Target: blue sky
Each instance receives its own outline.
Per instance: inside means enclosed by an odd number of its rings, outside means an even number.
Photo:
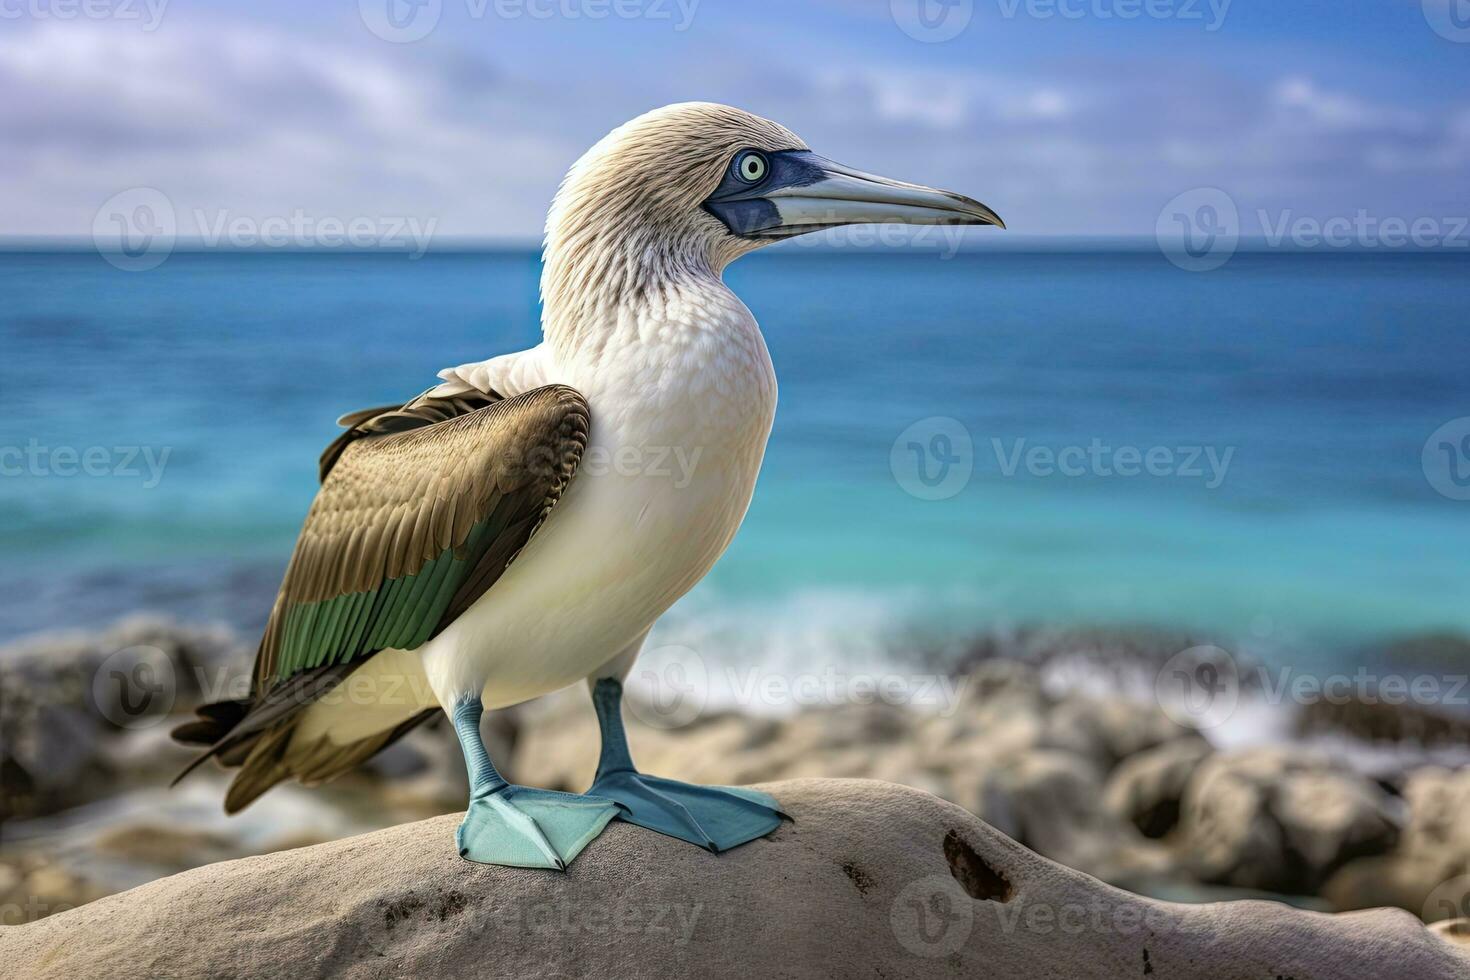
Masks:
[[[1239,204],[1247,234],[1259,216],[1447,218],[1470,212],[1470,28],[1469,0],[953,0],[928,12],[968,19],[952,39],[925,42],[904,31],[917,0],[428,0],[433,27],[422,39],[397,44],[372,32],[390,0],[320,0],[316,3],[100,0],[105,18],[65,17],[65,0],[0,0],[0,216],[0,234],[87,236],[102,202],[133,187],[155,188],[172,203],[183,236],[220,216],[402,216],[433,222],[439,236],[534,239],[560,174],[585,147],[615,124],[652,106],[693,98],[729,102],[782,121],[823,154],[865,169],[960,190],[994,206],[1018,233],[1047,235],[1150,234],[1166,201],[1194,188],[1221,187]],[[400,23],[422,26],[411,7],[399,7]],[[1447,20],[1450,3],[1463,5],[1461,21]]]

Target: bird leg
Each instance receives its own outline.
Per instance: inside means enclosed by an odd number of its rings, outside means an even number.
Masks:
[[[631,757],[621,715],[622,684],[614,678],[600,678],[593,687],[593,699],[602,735],[602,748],[596,776],[589,794],[615,801],[621,808],[617,818],[700,846],[717,853],[771,833],[785,816],[776,800],[763,792],[737,787],[700,786],[638,773]]]
[[[596,797],[541,790],[509,783],[499,774],[490,759],[479,730],[484,706],[477,696],[458,703],[450,714],[464,754],[470,781],[469,807],[455,837],[460,856],[478,863],[563,870],[595,838],[618,812],[617,803]]]

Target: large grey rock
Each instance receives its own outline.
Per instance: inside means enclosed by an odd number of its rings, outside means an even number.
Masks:
[[[1148,749],[1178,741],[1198,742],[1200,738],[1197,733],[1174,722],[1154,706],[1145,707],[1120,697],[1098,698],[1080,695],[1072,695],[1060,700],[1047,715],[1046,745],[1090,759],[1102,772],[1109,772],[1122,761]]]
[[[1411,774],[1403,791],[1410,810],[1410,817],[1400,850],[1409,856],[1440,860],[1447,871],[1455,869],[1470,872],[1470,782],[1470,768],[1454,770],[1438,767],[1427,767]]]
[[[1125,887],[1179,871],[1178,855],[1145,839],[1135,826],[1102,805],[1103,774],[1119,757],[1140,747],[1199,739],[1168,720],[1159,709],[1088,697],[1050,698],[1043,693],[1035,668],[1022,662],[986,661],[956,684],[960,697],[947,711],[918,710],[877,703],[814,707],[777,719],[714,711],[671,731],[646,723],[652,715],[632,701],[626,713],[635,756],[646,771],[697,782],[725,784],[808,777],[867,778],[905,784],[959,804],[1013,838],[1055,860]],[[536,785],[580,791],[591,783],[599,743],[594,716],[584,691],[577,690],[525,713],[510,769]],[[1074,726],[1085,734],[1066,734]]]
[[[1141,752],[1124,760],[1109,776],[1104,797],[1109,811],[1133,824],[1148,837],[1159,838],[1172,831],[1179,822],[1182,802],[1188,783],[1205,758],[1214,752],[1208,741],[1198,737],[1177,739]]]
[[[1452,918],[1470,913],[1470,785],[1470,768],[1456,770],[1429,766],[1411,773],[1403,789],[1410,816],[1396,848],[1390,853],[1349,862],[1327,881],[1322,892],[1337,908],[1353,909],[1377,905],[1396,905],[1420,914],[1428,921]]]
[[[1184,798],[1179,844],[1189,853],[1195,873],[1204,881],[1299,894],[1315,893],[1327,876],[1351,859],[1385,853],[1396,843],[1402,818],[1393,801],[1377,784],[1324,754],[1292,747],[1272,747],[1217,754],[1206,758],[1189,782]]]
[[[129,789],[166,784],[195,753],[172,744],[167,731],[186,718],[199,701],[245,696],[249,689],[253,647],[226,628],[184,625],[162,617],[143,614],[124,618],[104,629],[55,631],[24,638],[0,649],[0,820],[47,816],[71,807],[111,797]],[[441,721],[420,727],[363,766],[355,776],[385,783],[384,793],[427,802],[431,814],[462,802],[468,788],[452,727]],[[485,723],[486,740],[494,757],[508,757],[516,737],[516,711],[497,711]]]
[[[180,754],[161,749],[171,713],[204,697],[240,696],[245,678],[238,642],[227,629],[187,627],[159,617],[135,615],[101,631],[62,631],[34,636],[0,648],[0,805],[0,821],[49,813],[106,796],[130,784],[151,781],[179,764]]]
[[[1103,790],[1095,770],[1084,759],[1062,751],[1037,750],[1022,755],[994,771],[996,786],[1008,803],[1008,812],[1017,830],[1012,836],[1052,859],[1117,884],[1130,884],[1146,879],[1168,876],[1174,869],[1173,857],[1164,847],[1144,839],[1133,826],[1099,805]]]
[[[1385,911],[1328,916],[1256,901],[1188,907],[1139,898],[1038,857],[954,806],[918,791],[871,781],[803,780],[765,785],[796,818],[768,838],[716,857],[680,842],[616,822],[564,873],[476,866],[459,860],[450,842],[457,814],[317,846],[199,868],[26,925],[0,929],[0,961],[7,976],[63,980],[271,976],[372,978],[395,977],[943,977],[1083,980],[1152,975],[1169,980],[1270,977],[1447,980],[1470,975],[1470,957],[1405,913]]]
[[[1016,660],[986,659],[954,682],[957,699],[942,711],[906,709],[880,703],[828,705],[773,719],[710,711],[671,731],[643,721],[654,716],[630,700],[627,716],[636,757],[648,771],[701,782],[734,783],[813,776],[883,779],[919,788],[959,804],[1047,856],[1117,882],[1160,872],[1168,856],[1142,839],[1130,822],[1101,805],[1101,784],[1109,770],[1136,753],[1177,743],[1204,744],[1197,734],[1172,722],[1157,706],[1117,697],[1046,694],[1036,665]],[[536,784],[565,789],[585,789],[595,769],[598,735],[585,692],[576,690],[525,713],[510,769]]]

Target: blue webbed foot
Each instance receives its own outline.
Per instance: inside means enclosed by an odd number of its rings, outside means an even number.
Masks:
[[[473,862],[509,866],[563,870],[603,829],[618,812],[618,806],[609,800],[507,784],[490,794],[472,798],[464,819],[456,833],[456,843],[461,856]]]
[[[602,773],[588,792],[614,801],[622,807],[617,818],[642,827],[695,844],[717,853],[769,834],[778,827],[783,815],[776,800],[767,794],[746,788],[696,785],[627,770]]]
[[[632,763],[621,719],[622,685],[613,678],[598,679],[592,693],[602,732],[603,746],[597,775],[589,794],[612,800],[621,808],[617,818],[700,846],[717,853],[769,834],[778,827],[784,815],[775,799],[764,793],[746,788],[696,785],[639,773]]]
[[[535,789],[508,783],[499,775],[488,756],[478,728],[484,708],[477,697],[460,702],[450,713],[466,759],[471,787],[469,808],[455,835],[458,854],[471,861],[496,865],[563,870],[600,833],[619,810],[614,801],[588,796]]]

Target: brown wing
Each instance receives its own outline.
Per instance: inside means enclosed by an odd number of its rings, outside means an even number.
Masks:
[[[477,394],[437,400],[424,395],[407,405],[345,417],[353,425],[322,456],[323,483],[305,521],[257,654],[252,695],[247,701],[204,707],[199,720],[175,731],[179,740],[213,746],[205,755],[252,765],[273,744],[281,749],[300,710],[345,678],[357,664],[382,649],[414,649],[438,633],[492,586],[556,504],[574,472],[586,443],[589,409],[580,394],[565,386],[548,386],[507,400]],[[339,760],[356,766],[364,745]]]

